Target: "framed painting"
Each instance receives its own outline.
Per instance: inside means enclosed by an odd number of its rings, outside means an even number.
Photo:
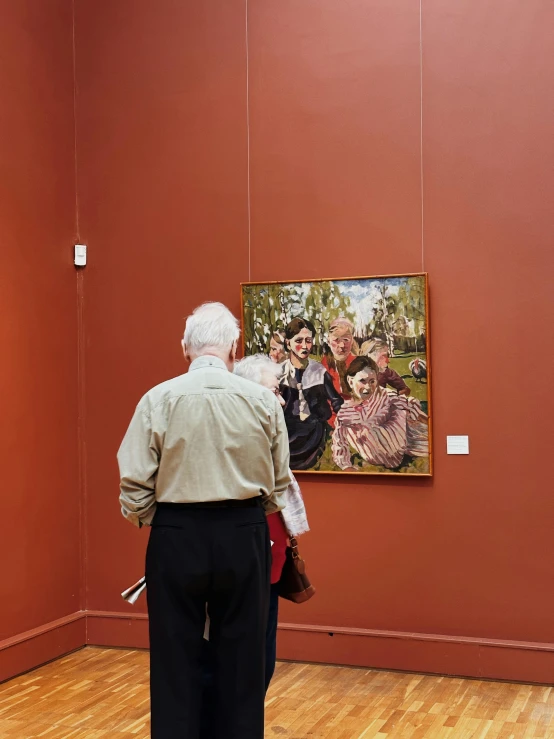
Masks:
[[[432,457],[428,299],[427,273],[411,274],[285,282],[250,282],[241,284],[243,355],[266,354],[281,367],[280,387],[291,452],[291,470],[299,472],[432,476]]]

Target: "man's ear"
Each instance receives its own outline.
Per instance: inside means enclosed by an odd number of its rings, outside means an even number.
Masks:
[[[234,341],[230,351],[229,357],[232,362],[234,362],[236,358],[237,350],[237,341]]]
[[[184,340],[181,340],[181,344],[183,352],[185,359],[189,362],[191,362],[191,358],[188,352],[188,350]]]

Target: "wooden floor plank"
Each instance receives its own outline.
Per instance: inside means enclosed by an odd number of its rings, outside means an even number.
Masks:
[[[279,664],[268,697],[266,712],[266,739],[475,739],[554,739],[554,690],[549,687],[334,667],[322,665]],[[149,739],[148,655],[145,651],[87,648],[0,685],[0,739]]]

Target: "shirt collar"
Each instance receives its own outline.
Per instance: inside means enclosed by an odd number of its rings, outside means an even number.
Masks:
[[[229,371],[224,361],[216,356],[209,355],[205,355],[195,359],[191,364],[188,371],[192,371],[208,367],[212,367]]]

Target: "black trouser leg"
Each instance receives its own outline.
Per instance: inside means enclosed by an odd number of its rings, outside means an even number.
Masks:
[[[215,739],[216,735],[216,707],[215,668],[215,658],[213,654],[213,645],[208,641],[204,641],[202,659],[202,698],[199,739]]]
[[[271,586],[271,591],[269,605],[269,611],[266,635],[266,657],[265,680],[265,688],[267,692],[275,671],[276,661],[276,649],[278,622],[279,598],[279,583],[276,583]]]
[[[209,582],[207,573],[209,557],[201,542],[194,542],[187,538],[184,530],[161,527],[152,528],[147,551],[146,570],[147,594],[149,617],[150,649],[151,739],[198,739],[199,719],[197,707],[201,698],[200,673],[200,653],[205,620],[205,606]],[[191,565],[198,570],[195,576],[191,571]]]
[[[250,510],[248,516],[241,515],[235,526],[226,528],[214,544],[214,559],[215,575],[208,603],[210,622],[210,640],[215,660],[215,683],[217,707],[216,736],[220,739],[263,739],[264,731],[265,669],[265,638],[268,610],[271,556],[268,528],[264,511],[260,508]]]
[[[216,735],[216,715],[215,660],[213,644],[208,641],[204,641],[202,651],[202,705],[200,739],[213,739]],[[265,673],[265,690],[267,691],[275,670],[276,658],[276,644],[278,621],[279,597],[278,593],[279,583],[271,585],[268,617],[265,641],[266,658]]]

